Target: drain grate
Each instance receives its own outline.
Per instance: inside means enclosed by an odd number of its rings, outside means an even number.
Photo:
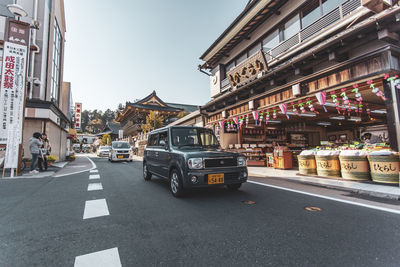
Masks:
[[[309,207],[305,207],[304,209],[311,212],[318,212],[322,211],[322,209],[318,207],[310,206]]]
[[[257,203],[254,201],[248,200],[244,200],[241,202],[248,205],[253,205]]]

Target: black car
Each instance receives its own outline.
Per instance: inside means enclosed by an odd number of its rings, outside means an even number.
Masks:
[[[170,126],[152,131],[149,135],[147,146],[144,153],[143,166],[143,174],[145,180],[150,180],[153,174],[169,180],[170,184],[170,190],[175,197],[181,196],[184,188],[204,187],[218,185],[225,185],[230,189],[236,189],[240,188],[241,184],[247,181],[247,171],[246,160],[244,156],[238,153],[227,152],[221,149],[217,139],[212,130],[200,127],[182,126]]]

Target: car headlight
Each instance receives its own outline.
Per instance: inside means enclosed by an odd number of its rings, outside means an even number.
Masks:
[[[246,158],[244,157],[238,157],[237,160],[237,166],[242,167],[246,166]]]
[[[188,161],[188,167],[191,169],[201,169],[203,166],[203,162],[202,158],[190,158]]]

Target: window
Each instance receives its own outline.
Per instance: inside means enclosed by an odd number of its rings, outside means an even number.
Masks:
[[[51,86],[50,97],[51,95],[51,101],[57,104],[58,102],[60,82],[60,74],[61,48],[62,42],[61,33],[57,22],[55,19],[54,26],[53,51],[52,65]]]
[[[315,0],[310,3],[310,4],[306,6],[302,12],[302,28],[304,28],[308,26],[314,22],[321,17],[322,14],[319,2],[319,0]]]
[[[343,1],[344,0],[322,0],[322,7],[323,13],[324,15],[328,13],[340,5]]]
[[[150,135],[148,140],[148,144],[149,148],[151,146],[157,146],[158,144],[158,134],[152,134],[153,135]]]
[[[279,34],[278,30],[276,30],[266,38],[263,41],[263,47],[264,51],[268,51],[275,47],[279,44]]]
[[[247,53],[245,53],[239,57],[236,61],[237,64],[235,65],[238,65],[247,59]]]
[[[295,16],[285,23],[283,31],[283,39],[286,40],[290,38],[296,34],[300,31],[300,22],[299,15],[295,15]]]
[[[159,138],[159,142],[160,146],[163,140],[164,144],[168,145],[168,132],[166,131],[161,133],[160,133]]]
[[[260,43],[259,42],[258,44],[253,47],[249,50],[248,55],[250,57],[255,54],[262,49],[261,48]]]
[[[236,67],[235,61],[233,61],[229,63],[226,68],[226,72],[228,72],[234,68],[235,68],[235,65]]]

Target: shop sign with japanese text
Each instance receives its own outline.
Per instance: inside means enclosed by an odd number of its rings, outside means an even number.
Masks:
[[[257,77],[257,75],[263,71],[267,71],[267,63],[263,52],[259,50],[259,52],[250,57],[241,63],[232,70],[227,73],[227,76],[232,87],[237,87],[241,86],[247,82],[252,80]]]
[[[1,122],[0,129],[0,144],[7,144],[8,129],[19,129],[17,132],[17,140],[18,144],[21,144],[22,140],[21,136],[22,130],[25,89],[25,84],[27,57],[27,46],[5,41],[4,46],[0,95],[0,118]]]
[[[82,107],[82,103],[75,103],[75,129],[81,129],[81,119]]]

